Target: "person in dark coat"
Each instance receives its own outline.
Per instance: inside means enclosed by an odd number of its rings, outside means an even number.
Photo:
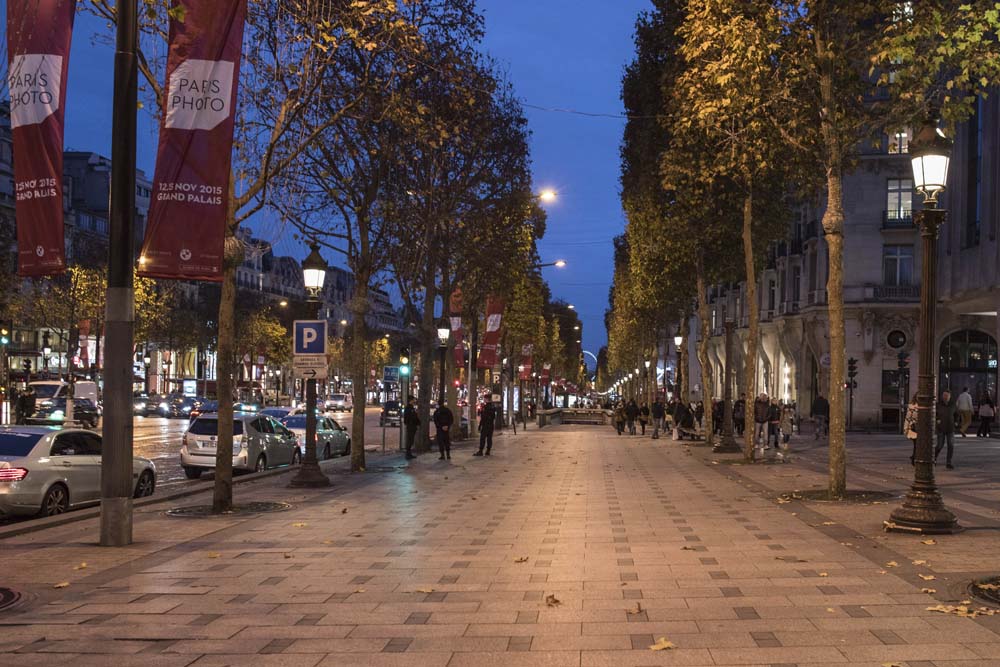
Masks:
[[[404,426],[406,430],[406,458],[411,459],[416,458],[412,453],[412,448],[416,437],[417,431],[421,423],[416,409],[414,405],[414,399],[410,396],[404,409],[403,418]]]
[[[828,435],[829,431],[828,425],[829,421],[829,411],[830,413],[829,402],[821,395],[817,395],[811,407],[811,416],[815,422],[815,439],[819,439],[823,435]]]
[[[698,401],[695,405],[694,414],[695,419],[700,430],[702,427],[705,411],[704,403],[702,401]]]
[[[478,428],[480,435],[479,450],[473,456],[483,456],[485,446],[485,456],[490,456],[493,443],[493,436],[495,425],[497,412],[493,402],[486,402],[482,408]]]
[[[450,429],[454,422],[454,416],[450,409],[442,402],[440,406],[436,409],[433,415],[433,421],[437,431],[436,435],[440,452],[439,460],[450,459]]]
[[[659,432],[664,426],[664,421],[666,413],[664,405],[658,398],[653,404],[651,410],[651,414],[653,422],[653,430],[652,439],[659,439]]]
[[[634,399],[631,399],[626,406],[625,411],[629,435],[636,435],[636,429],[635,422],[639,414],[639,409]]]
[[[768,437],[764,447],[769,448],[773,437],[774,446],[777,450],[780,445],[780,426],[782,411],[778,403],[777,399],[772,399],[768,408],[768,414],[767,418],[768,424]]]
[[[713,428],[713,432],[718,435],[723,435],[725,428],[724,430],[725,409],[724,411],[725,401],[713,401],[712,406]]]
[[[946,464],[947,469],[953,469],[954,438],[957,406],[949,391],[945,389],[935,407],[937,440],[935,452],[935,463],[942,449],[947,445]]]
[[[757,447],[765,447],[768,442],[768,420],[770,409],[770,405],[766,393],[761,393],[758,398],[754,401],[753,409],[754,423],[754,441]]]
[[[739,399],[734,402],[733,409],[733,425],[737,436],[742,436],[745,430],[745,421],[746,395],[741,392]]]
[[[650,419],[650,409],[648,405],[644,403],[641,407],[639,411],[639,421],[641,429],[641,435],[645,436],[646,426]]]

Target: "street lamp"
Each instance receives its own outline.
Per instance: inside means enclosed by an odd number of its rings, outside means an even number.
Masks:
[[[933,445],[935,427],[933,413],[934,397],[934,347],[936,324],[936,248],[939,229],[946,221],[946,211],[937,207],[938,196],[945,190],[952,144],[938,128],[937,109],[932,109],[909,146],[916,190],[924,196],[925,207],[914,215],[914,222],[920,228],[923,250],[920,314],[917,433],[913,483],[901,506],[894,510],[885,525],[887,530],[924,534],[950,534],[961,530],[955,515],[946,509],[935,483]]]
[[[143,357],[144,373],[144,389],[146,394],[148,395],[150,388],[149,382],[150,378],[149,370],[151,363],[151,359],[148,353]]]
[[[289,487],[306,488],[320,488],[329,486],[330,482],[319,466],[316,453],[317,409],[317,399],[316,378],[306,378],[306,416],[305,453],[296,475],[289,482]],[[318,244],[314,241],[310,245],[310,253],[302,263],[303,281],[309,302],[319,302],[328,266],[320,253]]]
[[[319,247],[317,243],[313,242],[310,246],[311,250],[309,254],[302,263],[304,285],[310,302],[314,302],[319,301],[319,297],[323,287],[328,266],[326,262],[319,252]]]
[[[544,202],[549,203],[554,202],[558,197],[558,193],[554,189],[548,188],[542,190],[538,195],[540,200]]]
[[[675,347],[679,349],[683,343],[683,336],[677,334],[674,338]]]
[[[535,264],[530,268],[537,269],[548,267],[564,268],[567,264],[566,260],[560,259],[552,262]]]
[[[439,346],[440,366],[439,401],[439,406],[444,405],[446,388],[446,355],[450,331],[450,323],[447,318],[442,318],[439,322],[437,328],[437,334]]]

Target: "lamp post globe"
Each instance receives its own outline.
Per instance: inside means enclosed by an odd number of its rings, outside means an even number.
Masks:
[[[319,251],[319,247],[317,243],[313,242],[310,246],[311,251],[302,263],[303,277],[304,285],[310,301],[318,301],[323,287],[328,266]]]
[[[683,343],[683,337],[680,335],[676,335],[674,338],[675,347],[680,348],[680,347]]]
[[[946,189],[953,142],[946,137],[938,126],[936,114],[930,113],[908,146],[914,180],[914,188],[925,197],[925,204],[930,204],[932,208],[936,208],[938,195]]]

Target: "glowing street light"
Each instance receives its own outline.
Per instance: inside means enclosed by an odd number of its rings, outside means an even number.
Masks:
[[[538,194],[539,198],[542,202],[549,203],[554,202],[558,197],[558,193],[554,189],[548,188],[543,190]]]

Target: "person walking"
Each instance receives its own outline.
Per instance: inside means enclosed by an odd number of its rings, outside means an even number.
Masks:
[[[778,449],[780,444],[782,411],[777,399],[775,398],[770,401],[768,408],[768,439],[765,448],[770,449],[771,441],[773,439],[775,449]]]
[[[906,438],[912,442],[912,450],[910,458],[911,465],[915,465],[915,461],[918,431],[918,408],[917,395],[915,392],[907,408],[903,425],[903,432]]]
[[[614,419],[617,433],[620,437],[624,431],[626,420],[625,407],[623,403],[620,401],[614,410]]]
[[[962,391],[957,398],[956,403],[956,408],[959,419],[959,431],[962,437],[967,437],[967,430],[971,423],[974,407],[972,398],[967,387],[963,387]]]
[[[439,460],[450,459],[450,428],[454,422],[454,417],[452,412],[443,401],[434,413],[433,419],[437,432],[436,434],[440,453]]]
[[[795,416],[795,407],[791,404],[786,404],[782,407],[780,421],[781,445],[779,445],[777,455],[778,459],[783,460],[784,454],[788,452],[790,439],[793,433]]]
[[[20,397],[23,399],[21,417],[21,424],[27,424],[34,415],[36,411],[36,396],[34,388],[29,384]]]
[[[698,401],[695,405],[694,410],[694,415],[697,425],[698,429],[701,430],[702,428],[705,411],[704,403],[702,401]]]
[[[724,422],[725,416],[725,406],[724,401],[713,401],[712,406],[713,430],[715,435],[723,435],[725,431],[725,426]]]
[[[757,447],[762,449],[767,445],[768,439],[768,420],[770,409],[768,398],[766,393],[761,393],[754,402],[753,411],[755,424],[754,429],[754,441]]]
[[[630,399],[625,409],[625,413],[629,435],[636,436],[636,427],[635,423],[639,413],[638,407],[634,399]]]
[[[978,412],[979,420],[979,426],[977,430],[977,437],[991,437],[991,426],[996,414],[995,407],[991,398],[987,395],[983,399],[980,404]]]
[[[659,432],[663,427],[663,421],[665,417],[665,409],[662,401],[658,398],[654,402],[651,409],[651,414],[653,422],[653,430],[652,439],[659,439]]]
[[[937,442],[935,452],[935,463],[942,449],[947,445],[946,462],[946,469],[954,469],[953,461],[955,422],[957,409],[956,402],[952,399],[950,391],[944,390],[936,406],[936,420]]]
[[[409,397],[403,413],[403,420],[406,433],[406,452],[405,456],[407,460],[417,458],[411,453],[416,436],[418,428],[421,422],[414,404],[414,397]]]
[[[733,425],[737,436],[742,437],[745,430],[745,423],[746,397],[745,393],[741,393],[739,399],[733,403]]]
[[[651,412],[649,406],[644,402],[639,411],[639,422],[641,429],[641,435],[645,435],[647,423],[649,422]]]
[[[479,450],[473,454],[475,456],[490,456],[493,443],[493,437],[497,412],[493,402],[488,402],[482,407],[478,428],[480,436]]]
[[[818,440],[822,436],[828,435],[829,411],[829,401],[819,393],[812,403],[810,416],[814,419],[815,425],[814,437]]]

